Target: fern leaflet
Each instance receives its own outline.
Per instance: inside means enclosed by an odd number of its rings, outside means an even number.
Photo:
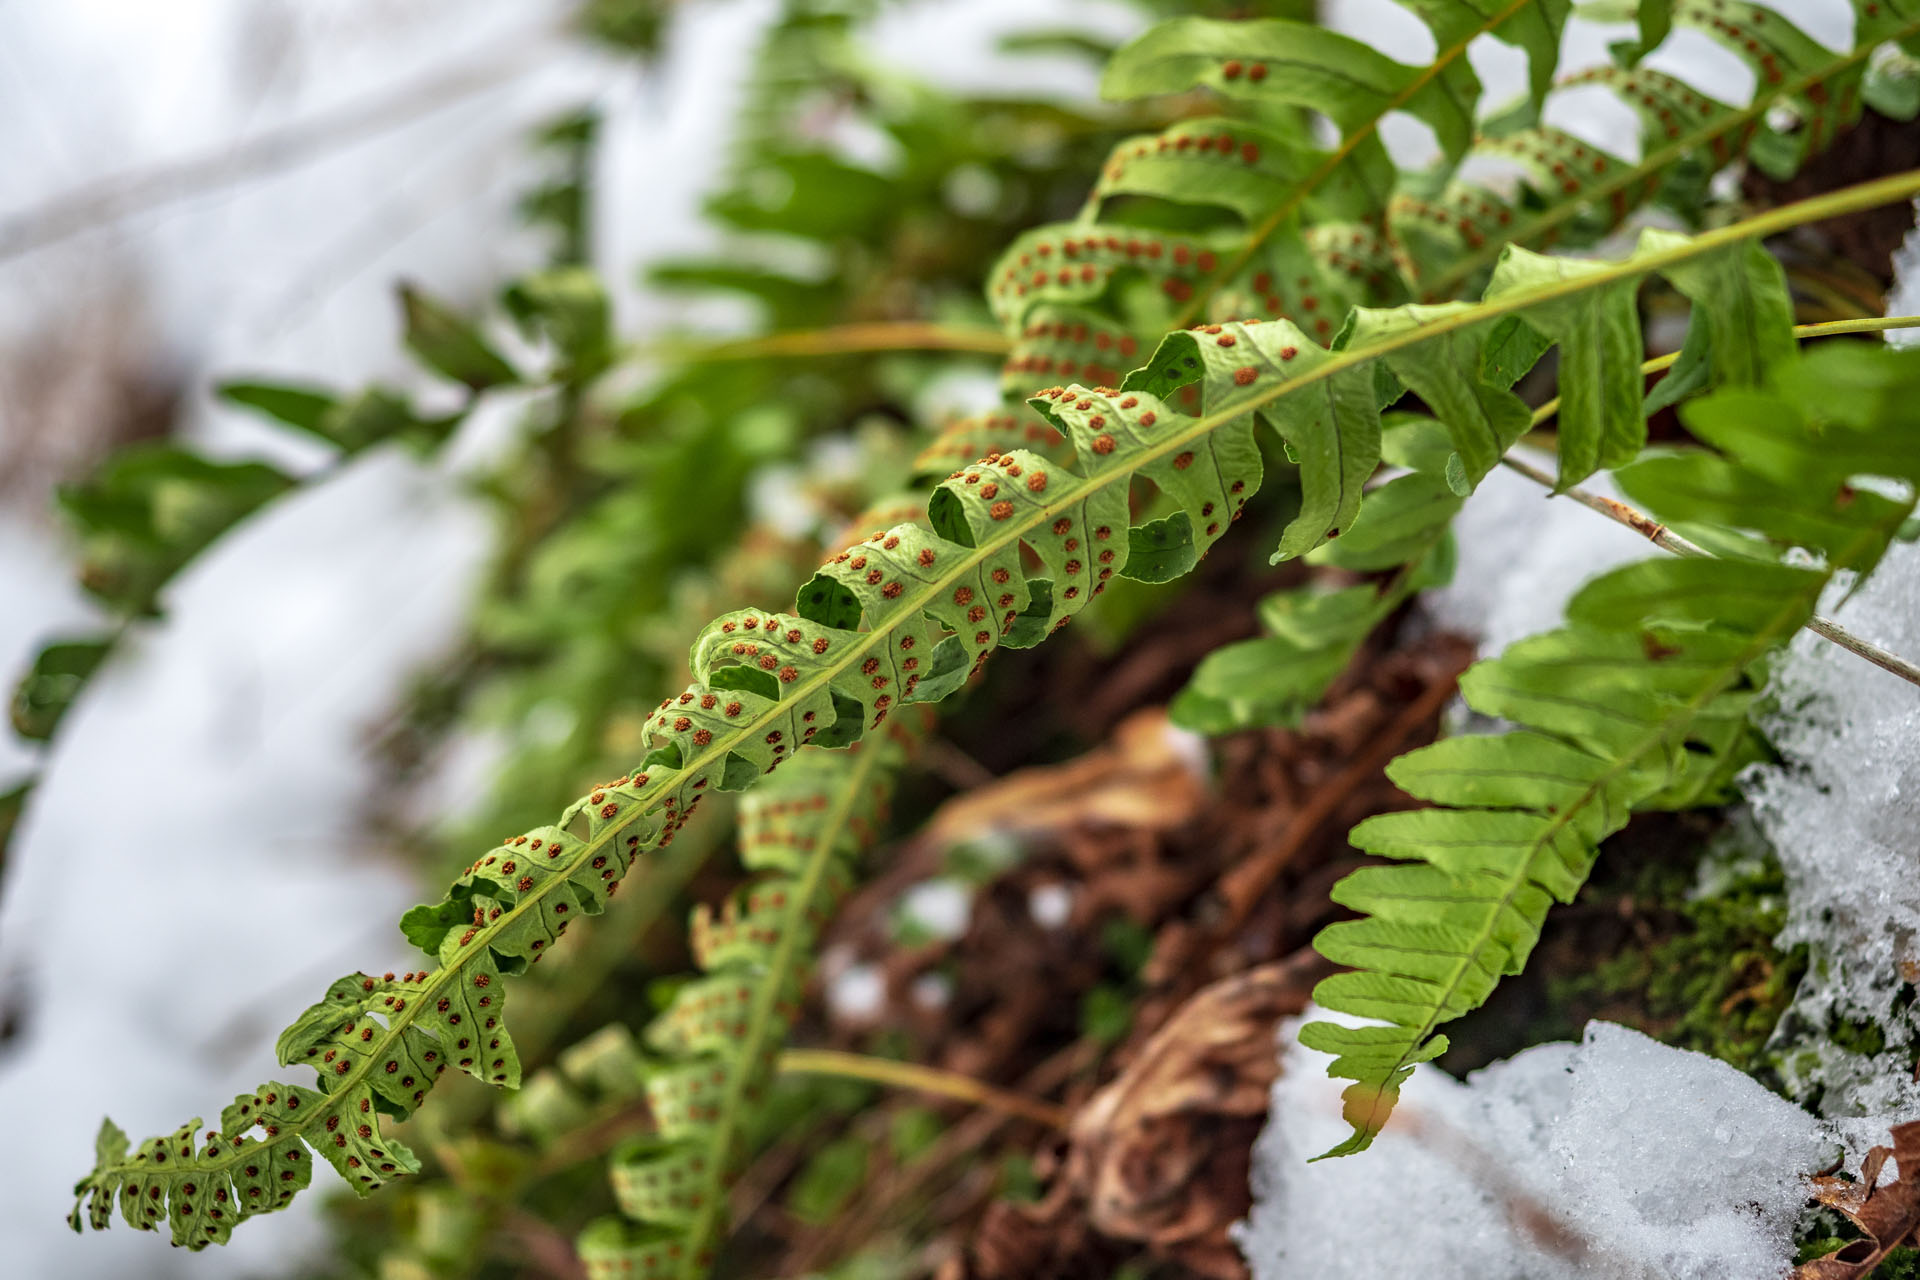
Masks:
[[[1483,276],[1510,244],[1589,243],[1656,198],[1695,218],[1703,182],[1675,180],[1685,162],[1718,169],[1745,152],[1782,177],[1858,116],[1872,51],[1920,33],[1920,7],[1911,0],[1853,0],[1854,40],[1837,54],[1811,40],[1778,13],[1736,0],[1683,0],[1671,10],[1673,26],[1708,35],[1752,68],[1758,86],[1750,104],[1734,108],[1648,67],[1604,67],[1570,77],[1562,86],[1604,85],[1638,115],[1642,128],[1639,159],[1623,159],[1551,126],[1536,124],[1564,6],[1514,3],[1487,14],[1456,4],[1415,5],[1442,49],[1426,69],[1402,67],[1341,36],[1311,28],[1312,41],[1339,52],[1317,78],[1252,72],[1303,40],[1288,23],[1188,19],[1159,26],[1118,52],[1102,85],[1108,96],[1127,97],[1204,87],[1220,95],[1234,114],[1190,119],[1117,145],[1077,221],[1035,229],[1013,242],[988,277],[995,315],[1016,341],[1007,379],[1056,370],[1069,377],[1113,361],[1091,343],[1182,322],[1201,311],[1289,319],[1326,343],[1346,306],[1451,298]],[[1481,32],[1528,49],[1534,73],[1526,101],[1473,133],[1478,87],[1460,53]],[[1390,110],[1408,110],[1433,126],[1444,153],[1434,170],[1397,171],[1376,136],[1378,121]],[[1520,165],[1525,181],[1510,196],[1458,175],[1471,157]],[[1318,146],[1300,116],[1301,106],[1326,112],[1342,126],[1343,140],[1331,152]],[[1804,127],[1786,134],[1766,122],[1776,107],[1795,115]],[[1060,325],[1085,335],[1072,351],[1057,350]],[[1339,71],[1352,72],[1338,87],[1321,83]]]

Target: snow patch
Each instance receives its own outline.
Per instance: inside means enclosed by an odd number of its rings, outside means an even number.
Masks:
[[[899,904],[901,921],[917,928],[934,939],[952,942],[965,934],[971,920],[973,893],[969,885],[950,877],[943,877],[916,884],[903,894]]]
[[[1782,1032],[1814,1043],[1785,1063],[1795,1092],[1821,1085],[1821,1108],[1842,1123],[1851,1161],[1887,1138],[1888,1125],[1920,1117],[1920,1096],[1907,1069],[1916,1032],[1909,1012],[1897,1006],[1904,986],[1920,975],[1920,854],[1913,837],[1920,820],[1920,691],[1817,637],[1802,632],[1781,660],[1771,685],[1772,705],[1761,721],[1782,760],[1752,769],[1741,780],[1760,827],[1775,849],[1788,881],[1788,921],[1779,945],[1808,944],[1811,963]],[[1897,544],[1877,571],[1852,599],[1830,601],[1830,613],[1849,629],[1904,656],[1920,652],[1920,547]],[[1819,1043],[1838,1024],[1871,1020],[1886,1033],[1887,1049],[1876,1056]]]
[[[1256,1280],[1314,1276],[1410,1276],[1457,1280],[1772,1280],[1786,1273],[1794,1222],[1805,1196],[1801,1176],[1820,1167],[1832,1149],[1819,1122],[1723,1062],[1666,1046],[1625,1027],[1595,1021],[1581,1042],[1540,1045],[1457,1082],[1431,1065],[1416,1068],[1387,1131],[1362,1155],[1308,1163],[1346,1136],[1337,1081],[1326,1078],[1324,1057],[1294,1045],[1289,1023],[1269,1124],[1255,1148],[1253,1213],[1236,1234]],[[1348,1229],[1362,1206],[1364,1229]]]
[[[1779,856],[1788,884],[1788,921],[1779,945],[1808,944],[1810,966],[1774,1040],[1787,1053],[1782,1065],[1788,1088],[1798,1096],[1814,1097],[1843,1138],[1851,1168],[1897,1124],[1920,1117],[1920,1089],[1909,1071],[1917,1030],[1903,990],[1920,976],[1920,868],[1914,832],[1920,824],[1920,690],[1803,631],[1779,661],[1769,688],[1772,701],[1760,721],[1781,760],[1749,770],[1740,781],[1759,825]],[[1857,634],[1907,657],[1920,653],[1920,545],[1896,544],[1873,575],[1851,597],[1836,583],[1821,610]],[[1920,230],[1915,230],[1896,256],[1888,315],[1920,312]],[[1840,1025],[1876,1023],[1886,1042],[1877,1053],[1848,1050],[1830,1039]],[[1889,333],[1890,342],[1911,344],[1917,335],[1913,331]]]
[[[485,553],[484,522],[450,476],[391,449],[364,457],[331,481],[281,501],[213,548],[167,591],[165,621],[136,629],[74,707],[17,835],[0,904],[0,998],[23,1012],[23,1029],[0,1057],[0,1127],[10,1149],[40,1154],[0,1183],[0,1238],[9,1241],[8,1275],[212,1277],[270,1274],[321,1251],[317,1194],[238,1233],[230,1247],[192,1258],[127,1229],[77,1238],[61,1224],[105,1111],[138,1139],[217,1112],[225,1100],[271,1076],[271,1039],[286,1019],[342,971],[399,966],[408,950],[390,921],[420,894],[408,873],[373,856],[355,812],[369,782],[363,734],[391,700],[403,675],[439,652],[463,621],[472,577]]]
[[[878,1017],[886,1005],[886,980],[880,969],[867,963],[851,966],[827,979],[825,993],[828,1009],[835,1018],[844,1022],[859,1024],[870,1022]]]
[[[1496,654],[1515,640],[1559,626],[1566,602],[1588,580],[1623,563],[1659,554],[1644,538],[1568,499],[1552,499],[1547,490],[1515,473],[1497,468],[1482,481],[1453,524],[1459,558],[1451,584],[1423,597],[1430,616],[1442,627],[1480,638],[1482,654]],[[1616,499],[1621,496],[1605,475],[1595,475],[1582,486]]]

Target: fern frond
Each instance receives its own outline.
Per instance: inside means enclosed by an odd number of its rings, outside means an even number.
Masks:
[[[1920,34],[1920,5],[1913,0],[1850,0],[1856,22],[1852,46],[1836,54],[1803,34],[1777,12],[1734,0],[1684,0],[1672,7],[1672,25],[1707,34],[1754,69],[1754,100],[1736,109],[1645,66],[1599,68],[1568,78],[1561,88],[1604,85],[1640,116],[1640,158],[1616,157],[1551,126],[1535,124],[1566,6],[1518,2],[1487,12],[1455,3],[1413,6],[1433,30],[1441,51],[1427,68],[1404,67],[1334,33],[1271,21],[1235,23],[1188,19],[1156,27],[1116,55],[1103,86],[1109,96],[1136,96],[1204,86],[1222,96],[1235,114],[1186,120],[1116,147],[1078,220],[1032,231],[1010,247],[989,276],[996,317],[1017,336],[1040,307],[1063,306],[1106,313],[1137,329],[1185,321],[1213,298],[1215,312],[1289,319],[1325,342],[1347,306],[1449,298],[1483,275],[1511,244],[1590,243],[1656,197],[1694,217],[1698,200],[1668,181],[1689,158],[1717,169],[1745,152],[1782,176],[1858,117],[1868,60],[1875,48]],[[1512,112],[1476,138],[1472,113],[1479,89],[1462,55],[1467,41],[1484,32],[1528,50],[1534,75],[1518,128]],[[1388,110],[1408,110],[1433,127],[1444,152],[1436,168],[1413,174],[1396,169],[1376,136],[1379,121]],[[1455,173],[1473,156],[1518,163],[1527,177],[1512,198]],[[1331,151],[1318,145],[1297,115],[1300,106],[1324,112],[1342,126],[1343,138]],[[1169,235],[1209,208],[1238,226]],[[1322,43],[1331,51],[1325,69],[1299,71],[1291,62]],[[1790,111],[1804,126],[1789,136],[1766,123],[1775,108]],[[1163,223],[1142,200],[1182,206],[1182,219]],[[1254,69],[1283,63],[1288,72],[1254,76]],[[1128,286],[1143,279],[1165,299]]]
[[[1316,703],[1372,630],[1415,592],[1447,582],[1452,573],[1450,522],[1481,477],[1451,446],[1464,435],[1471,448],[1477,431],[1501,449],[1515,438],[1526,408],[1510,397],[1488,397],[1532,355],[1525,351],[1521,361],[1498,355],[1499,376],[1477,387],[1415,369],[1408,380],[1450,421],[1474,423],[1476,431],[1451,432],[1437,419],[1405,412],[1382,415],[1382,460],[1405,471],[1371,493],[1347,536],[1313,550],[1309,563],[1361,573],[1392,572],[1384,582],[1329,591],[1317,583],[1272,594],[1259,603],[1263,637],[1224,646],[1206,657],[1169,709],[1177,724],[1215,735],[1262,725],[1292,724]],[[1699,301],[1683,352],[1640,365],[1641,375],[1677,365],[1646,400],[1646,413],[1707,386],[1758,386],[1771,370],[1792,359],[1794,338],[1822,335],[1827,327],[1792,328],[1786,287],[1776,260],[1755,244],[1670,269],[1665,278],[1685,295]],[[1535,426],[1558,411],[1557,399],[1530,416]],[[1665,233],[1648,231],[1643,245],[1671,244]],[[1554,488],[1554,478],[1538,472],[1539,481]]]
[[[1000,645],[1030,646],[1080,612],[1113,574],[1133,570],[1133,548],[1173,539],[1178,561],[1203,553],[1249,498],[1261,475],[1252,414],[1336,454],[1346,428],[1298,409],[1335,393],[1352,375],[1388,358],[1460,359],[1459,336],[1513,317],[1576,333],[1560,315],[1580,297],[1692,262],[1808,219],[1912,195],[1920,177],[1910,174],[1865,185],[1613,264],[1543,269],[1538,281],[1338,353],[1314,346],[1292,325],[1237,324],[1177,335],[1132,382],[1203,384],[1220,405],[1202,417],[1183,415],[1147,388],[1055,388],[1032,403],[1073,443],[1071,466],[1019,450],[980,460],[938,485],[927,507],[927,522],[878,531],[830,559],[801,591],[794,615],[742,609],[713,620],[690,653],[694,684],[662,702],[644,726],[650,750],[638,768],[576,800],[555,824],[513,836],[479,858],[439,903],[408,912],[402,929],[438,966],[396,978],[343,978],[279,1040],[280,1060],[317,1069],[318,1088],[269,1085],[223,1112],[220,1129],[196,1143],[197,1122],[128,1154],[120,1131],[106,1125],[94,1170],[79,1181],[73,1223],[105,1227],[117,1198],[129,1223],[150,1228],[165,1216],[177,1242],[196,1248],[225,1238],[238,1218],[278,1206],[306,1176],[304,1143],[321,1152],[363,1193],[417,1164],[380,1131],[380,1117],[409,1115],[438,1074],[455,1065],[491,1083],[515,1084],[521,1070],[502,1021],[502,979],[537,961],[578,915],[598,912],[634,859],[669,842],[709,790],[741,790],[809,745],[845,744],[880,726],[903,701],[937,701]],[[1174,514],[1132,529],[1128,493],[1140,476],[1156,485]],[[1311,496],[1311,510],[1338,513],[1347,501],[1345,492]],[[1338,459],[1315,475],[1345,477]],[[1232,373],[1214,357],[1235,352]]]
[[[1521,163],[1529,176],[1529,189],[1511,202],[1476,184],[1456,182],[1430,201],[1407,195],[1395,203],[1395,240],[1407,247],[1403,268],[1416,290],[1426,297],[1446,297],[1491,264],[1507,241],[1543,247],[1561,242],[1585,243],[1617,226],[1637,207],[1658,196],[1679,164],[1696,157],[1715,169],[1744,154],[1778,179],[1790,176],[1805,158],[1822,150],[1859,117],[1869,60],[1877,48],[1920,35],[1920,5],[1910,0],[1852,0],[1853,44],[1837,53],[1806,36],[1778,11],[1734,0],[1681,0],[1672,7],[1673,25],[1705,34],[1746,64],[1757,78],[1753,99],[1743,108],[1721,103],[1672,77],[1645,67],[1601,67],[1569,77],[1564,86],[1600,85],[1610,90],[1641,119],[1640,159],[1628,160],[1583,143],[1562,131],[1541,125],[1481,141],[1476,150]],[[1800,123],[1798,131],[1785,134],[1768,121],[1781,108]],[[1668,191],[1684,214],[1694,213],[1687,200]]]
[[[1359,870],[1335,886],[1334,898],[1365,915],[1327,927],[1315,942],[1326,957],[1355,969],[1322,981],[1314,998],[1325,1007],[1383,1022],[1354,1028],[1319,1022],[1302,1029],[1301,1043],[1337,1055],[1329,1071],[1352,1082],[1344,1097],[1353,1135],[1326,1155],[1362,1151],[1382,1127],[1409,1072],[1448,1047],[1438,1027],[1484,1002],[1502,976],[1520,972],[1552,902],[1573,900],[1602,841],[1637,809],[1691,805],[1722,783],[1748,733],[1747,712],[1763,678],[1763,659],[1810,619],[1820,595],[1837,574],[1867,574],[1911,512],[1920,475],[1920,427],[1897,403],[1920,390],[1920,354],[1826,348],[1791,364],[1772,390],[1728,389],[1684,405],[1681,417],[1692,433],[1713,448],[1658,452],[1618,471],[1621,485],[1664,520],[1704,522],[1756,536],[1779,553],[1766,560],[1677,559],[1635,563],[1603,575],[1573,597],[1563,629],[1520,642],[1462,677],[1462,693],[1470,707],[1518,726],[1510,734],[1453,738],[1399,757],[1387,772],[1404,791],[1437,806],[1368,819],[1350,833],[1355,847],[1401,863]],[[1905,482],[1899,499],[1852,487],[1864,475]]]
[[[747,867],[769,874],[729,902],[717,918],[703,907],[695,911],[691,933],[695,956],[705,976],[680,988],[669,1008],[650,1026],[646,1041],[669,1060],[645,1069],[645,1090],[656,1131],[622,1146],[609,1161],[618,1206],[631,1222],[609,1217],[588,1226],[578,1243],[590,1277],[699,1275],[710,1265],[712,1243],[724,1220],[726,1187],[742,1147],[741,1130],[749,1107],[768,1082],[798,1006],[815,940],[834,904],[851,882],[852,858],[874,841],[898,774],[926,723],[924,715],[904,717],[840,753],[809,748],[787,769],[746,795],[741,804],[740,850]]]
[[[1398,175],[1379,137],[1380,124],[1391,112],[1405,111],[1432,127],[1447,165],[1458,163],[1472,143],[1481,87],[1466,55],[1471,42],[1485,34],[1526,52],[1530,67],[1528,109],[1537,110],[1550,83],[1570,5],[1563,0],[1424,0],[1406,5],[1430,29],[1439,51],[1424,68],[1394,63],[1358,40],[1308,25],[1276,20],[1242,23],[1190,19],[1162,24],[1118,52],[1102,81],[1103,95],[1119,99],[1205,86],[1276,121],[1286,117],[1274,107],[1304,108],[1330,116],[1343,135],[1331,152],[1318,149],[1297,116],[1291,129],[1238,139],[1215,151],[1204,131],[1196,137],[1178,125],[1160,138],[1121,144],[1090,204],[1090,212],[1108,195],[1122,193],[1224,205],[1245,217],[1250,232],[1222,273],[1227,279],[1240,274],[1275,235],[1299,242],[1301,224],[1381,224]],[[1285,268],[1301,257],[1298,244],[1267,265]],[[1197,169],[1182,161],[1183,152],[1201,161]]]

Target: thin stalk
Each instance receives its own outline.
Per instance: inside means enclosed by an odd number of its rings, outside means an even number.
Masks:
[[[682,343],[661,344],[654,352],[688,363],[719,363],[774,357],[814,357],[894,351],[954,351],[1003,356],[1012,343],[999,329],[918,321],[857,323],[780,333],[701,346]]]
[[[1662,549],[1680,556],[1712,558],[1711,552],[1627,504],[1575,486],[1561,491],[1561,494],[1637,532]],[[1854,634],[1830,618],[1815,613],[1804,625],[1805,629],[1915,685],[1920,685],[1920,666]],[[1502,458],[1503,465],[1552,491],[1555,480],[1550,473],[1510,454]]]
[[[789,1049],[776,1056],[775,1068],[780,1074],[832,1076],[866,1081],[894,1088],[911,1089],[961,1101],[1002,1116],[1027,1119],[1064,1131],[1071,1117],[1067,1110],[1023,1094],[987,1085],[961,1073],[840,1051]],[[552,1176],[602,1154],[629,1136],[653,1131],[650,1107],[644,1100],[622,1104],[602,1112],[554,1141],[531,1173],[535,1178]],[[458,1183],[460,1173],[458,1153],[440,1136],[436,1136],[431,1146]]]
[[[1069,1126],[1070,1114],[1065,1108],[991,1086],[961,1073],[888,1059],[830,1050],[786,1050],[778,1059],[778,1070],[784,1074],[816,1074],[863,1080],[892,1087],[915,1090],[955,1099],[986,1109],[1030,1120],[1064,1131]]]

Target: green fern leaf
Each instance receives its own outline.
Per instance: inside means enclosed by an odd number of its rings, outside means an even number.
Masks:
[[[1567,78],[1565,86],[1600,85],[1609,89],[1641,119],[1640,158],[1633,161],[1610,155],[1550,127],[1526,129],[1482,140],[1475,150],[1522,163],[1531,180],[1529,197],[1511,204],[1484,188],[1458,180],[1430,200],[1406,192],[1395,204],[1394,239],[1408,246],[1409,277],[1426,297],[1447,296],[1483,271],[1509,241],[1537,246],[1590,240],[1619,225],[1635,207],[1662,194],[1662,183],[1689,157],[1718,169],[1744,152],[1776,178],[1788,177],[1806,157],[1825,149],[1860,113],[1863,77],[1874,49],[1920,35],[1920,7],[1911,0],[1853,0],[1853,45],[1836,53],[1803,34],[1777,11],[1735,0],[1679,0],[1671,6],[1671,24],[1705,34],[1748,65],[1757,79],[1753,101],[1741,108],[1719,102],[1671,77],[1644,67],[1601,67]],[[1777,107],[1798,121],[1798,129],[1784,134],[1767,122]],[[1690,198],[1668,191],[1682,214],[1697,212]]]
[[[1036,231],[1011,248],[992,275],[996,314],[1018,333],[1030,307],[1058,301],[1120,317],[1138,332],[1213,297],[1216,313],[1289,318],[1325,343],[1346,305],[1451,297],[1493,265],[1507,244],[1590,243],[1656,197],[1695,217],[1698,197],[1668,181],[1685,161],[1718,169],[1744,152],[1781,177],[1858,117],[1869,56],[1876,47],[1920,34],[1920,8],[1911,1],[1853,0],[1856,30],[1853,47],[1836,53],[1811,40],[1776,12],[1734,0],[1691,0],[1645,7],[1649,40],[1671,26],[1703,32],[1752,67],[1759,87],[1750,105],[1732,108],[1657,70],[1612,66],[1573,75],[1563,86],[1603,85],[1641,117],[1640,158],[1614,156],[1559,129],[1532,122],[1547,91],[1567,6],[1551,2],[1482,7],[1434,0],[1410,6],[1433,31],[1440,51],[1426,68],[1403,67],[1340,35],[1274,20],[1239,23],[1187,18],[1159,26],[1116,54],[1102,86],[1108,96],[1143,96],[1204,86],[1219,95],[1233,115],[1182,121],[1156,135],[1131,138],[1115,147],[1077,223]],[[1091,274],[1067,261],[1034,261],[1036,245],[1147,245],[1164,236],[1136,206],[1140,198],[1229,211],[1244,230],[1183,237],[1187,260],[1105,257]],[[1484,33],[1528,51],[1532,71],[1528,99],[1476,138],[1472,121],[1480,89],[1463,55],[1468,42]],[[1434,128],[1444,154],[1436,170],[1416,174],[1397,171],[1377,137],[1378,122],[1388,110],[1407,110]],[[1528,189],[1512,200],[1454,172],[1468,155],[1519,164]],[[1342,140],[1330,151],[1288,120],[1299,106],[1326,113],[1341,127]],[[1767,123],[1775,108],[1794,116],[1799,127],[1783,133]],[[1128,290],[1135,275],[1144,275],[1167,301]]]
[[[839,754],[811,749],[741,801],[740,849],[747,867],[767,874],[716,915],[698,908],[691,928],[695,955],[706,976],[684,985],[647,1033],[648,1043],[668,1059],[641,1072],[656,1132],[617,1148],[609,1162],[613,1191],[626,1220],[608,1218],[590,1225],[577,1243],[589,1275],[599,1280],[636,1275],[691,1276],[704,1273],[711,1262],[711,1243],[724,1221],[724,1192],[740,1151],[744,1116],[765,1087],[797,1007],[815,937],[851,879],[851,859],[875,840],[895,780],[926,721],[909,718]]]
[[[1462,695],[1474,709],[1522,727],[1508,736],[1456,738],[1403,756],[1387,770],[1397,786],[1440,807],[1369,818],[1350,833],[1356,847],[1403,863],[1361,870],[1340,883],[1333,896],[1365,915],[1327,928],[1315,942],[1324,955],[1355,970],[1326,979],[1315,992],[1322,1006],[1386,1023],[1357,1029],[1314,1023],[1301,1031],[1302,1043],[1337,1055],[1331,1073],[1354,1081],[1344,1096],[1353,1135],[1327,1155],[1362,1151],[1383,1125],[1410,1070],[1446,1050],[1438,1027],[1484,1002],[1501,977],[1521,970],[1551,903],[1573,899],[1604,837],[1624,825],[1633,809],[1698,802],[1702,783],[1743,741],[1763,659],[1805,623],[1834,574],[1869,571],[1915,506],[1911,490],[1898,500],[1849,488],[1862,471],[1912,483],[1920,478],[1920,432],[1903,412],[1836,418],[1818,388],[1849,376],[1920,392],[1920,355],[1820,350],[1777,392],[1733,390],[1686,404],[1682,420],[1716,451],[1693,449],[1652,456],[1620,471],[1622,483],[1662,518],[1713,521],[1819,555],[1814,562],[1684,559],[1638,562],[1595,579],[1569,603],[1566,628],[1521,642],[1462,678]],[[1871,442],[1860,453],[1828,449],[1835,434]]]

